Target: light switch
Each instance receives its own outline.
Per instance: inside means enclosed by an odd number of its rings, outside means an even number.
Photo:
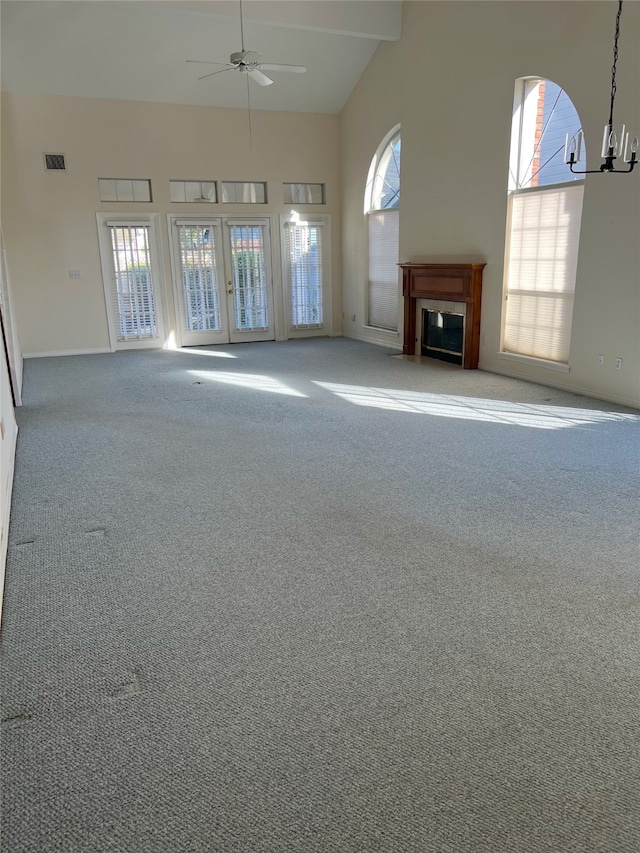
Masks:
[[[79,279],[81,278],[81,274],[79,270],[69,270],[69,278],[72,279]]]

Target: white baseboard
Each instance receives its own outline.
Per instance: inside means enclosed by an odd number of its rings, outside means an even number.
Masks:
[[[93,354],[101,354],[114,352],[109,348],[97,348],[93,349],[83,349],[63,351],[34,352],[30,353],[23,353],[23,358],[57,357],[62,356],[84,355]]]
[[[402,352],[403,347],[401,343],[397,340],[392,339],[388,341],[362,335],[354,334],[346,334],[343,332],[342,336],[346,338],[352,339],[364,342],[381,346]]]
[[[635,409],[640,409],[640,401],[620,395],[600,392],[577,385],[570,385],[557,380],[554,374],[554,381],[545,381],[515,369],[501,369],[493,367],[490,368],[480,364],[479,369],[488,373],[492,373],[528,382],[534,384],[552,388],[597,400],[613,403]]]

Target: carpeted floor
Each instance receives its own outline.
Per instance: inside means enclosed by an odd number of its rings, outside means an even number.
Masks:
[[[380,348],[344,339],[320,339],[190,351],[154,351],[30,360],[25,369],[3,620],[2,850],[8,853],[370,853],[636,853],[640,850],[639,413],[543,387],[443,364],[412,364]]]

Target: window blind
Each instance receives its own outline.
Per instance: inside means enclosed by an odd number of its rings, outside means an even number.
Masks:
[[[217,272],[215,233],[213,226],[194,223],[177,223],[184,302],[183,330],[188,332],[197,331],[218,331],[222,328],[221,321]]]
[[[119,223],[106,223],[110,233],[112,253],[111,258],[113,274],[111,293],[111,310],[116,322],[117,336],[118,341],[140,340],[158,337],[158,325],[150,256],[149,226],[137,224]]]
[[[267,281],[264,230],[264,226],[242,225],[233,225],[228,226],[230,240],[233,277],[234,311],[235,327],[236,331],[250,331],[269,328],[268,279]]]
[[[568,364],[583,195],[584,187],[580,185],[549,188],[510,194],[510,221],[508,255],[507,298],[503,345],[504,351]]]
[[[291,299],[291,323],[294,328],[303,328],[323,325],[323,298],[322,225],[315,223],[304,223],[287,223],[285,230],[285,249],[287,261],[287,274]]]
[[[368,325],[397,331],[398,319],[398,287],[399,275],[398,268],[399,222],[399,212],[395,210],[372,212],[368,214],[369,230],[369,272],[368,295]]]

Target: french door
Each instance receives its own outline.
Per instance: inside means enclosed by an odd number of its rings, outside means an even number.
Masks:
[[[223,218],[177,218],[171,217],[174,295],[179,326],[179,342],[183,346],[274,340],[275,336],[269,220],[262,218],[255,219]]]

